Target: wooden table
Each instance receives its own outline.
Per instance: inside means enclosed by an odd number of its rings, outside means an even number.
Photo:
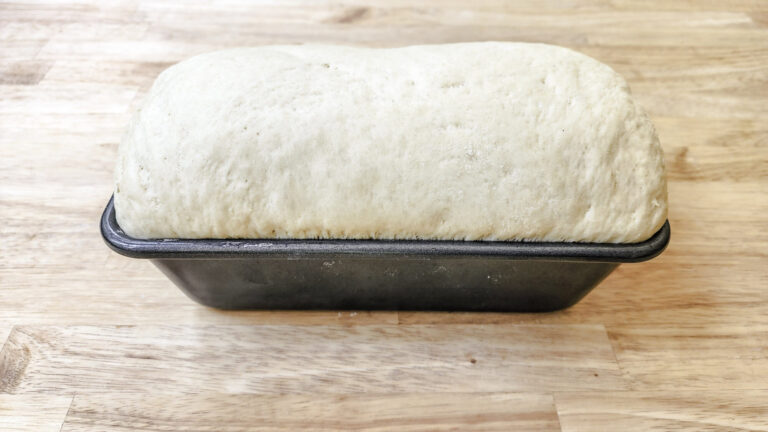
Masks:
[[[58,431],[137,430],[295,430],[300,428],[390,430],[768,430],[768,2],[742,0],[717,2],[604,0],[507,2],[495,0],[461,1],[396,0],[365,3],[292,0],[254,5],[234,0],[213,6],[206,1],[83,1],[67,4],[44,0],[28,3],[0,3],[0,344],[0,430]],[[409,313],[385,312],[220,312],[193,304],[148,262],[120,257],[105,247],[96,224],[109,196],[117,144],[130,111],[162,68],[194,54],[230,46],[275,43],[330,42],[382,46],[473,40],[511,40],[545,42],[572,47],[607,63],[627,77],[636,96],[653,117],[663,144],[669,173],[670,218],[674,236],[667,252],[652,262],[623,266],[575,308],[552,314]]]

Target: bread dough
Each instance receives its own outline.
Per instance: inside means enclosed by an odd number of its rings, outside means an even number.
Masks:
[[[312,45],[241,48],[200,55],[170,67],[159,76],[132,120],[120,145],[114,197],[118,223],[128,235],[140,238],[274,238],[528,240],[626,243],[646,240],[663,225],[667,214],[666,182],[660,145],[651,121],[631,97],[626,81],[607,65],[565,48],[540,44],[485,42],[378,49]]]

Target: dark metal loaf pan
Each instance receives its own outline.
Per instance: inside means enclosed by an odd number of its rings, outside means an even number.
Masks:
[[[127,236],[117,224],[111,199],[101,218],[101,235],[112,249],[125,256],[149,259],[191,298],[204,305],[224,309],[357,309],[410,310],[502,311],[537,312],[563,309],[576,303],[620,264],[644,261],[659,255],[668,243],[671,234],[668,222],[649,240],[634,244],[599,244],[577,243],[348,240],[204,239],[177,239],[143,240]]]

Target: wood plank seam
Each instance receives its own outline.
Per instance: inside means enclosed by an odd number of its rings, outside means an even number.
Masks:
[[[62,417],[61,425],[58,432],[62,432],[67,419],[69,416],[71,411],[74,404],[75,398],[78,395],[75,391],[72,395],[68,408],[63,418]]]
[[[0,393],[7,393],[5,389],[6,375],[7,374],[6,367],[6,355],[7,357],[6,348],[7,344],[16,328],[14,324],[9,331],[7,335],[3,341],[0,347]]]
[[[557,422],[557,426],[561,432],[563,432],[563,423],[560,414],[560,410],[557,403],[556,398],[556,392],[551,392],[550,394],[552,399],[553,409]]]
[[[5,347],[5,346],[16,326],[14,324],[10,329],[7,335],[3,340],[1,345],[0,346],[0,356],[3,351],[4,351]]]
[[[0,393],[12,393],[15,388],[23,378],[27,366],[29,362],[29,350],[25,347],[21,352],[26,355],[17,356],[13,356],[10,350],[9,342],[14,334],[17,330],[16,326],[13,326],[0,351]]]
[[[626,382],[630,389],[632,389],[632,377],[628,373],[619,360],[617,353],[616,347],[614,346],[614,342],[610,335],[610,333],[605,325],[602,325],[605,331],[605,335],[608,341],[610,346],[614,361],[618,367],[620,375],[623,381]]]
[[[554,406],[554,410],[557,417],[558,425],[560,428],[561,432],[563,432],[564,431],[563,426],[563,420],[561,414],[561,408],[559,402],[558,404],[557,396],[559,392],[552,392],[552,399]]]

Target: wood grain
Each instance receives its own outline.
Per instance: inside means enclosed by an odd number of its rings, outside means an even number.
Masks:
[[[617,358],[626,375],[632,378],[633,388],[673,389],[681,387],[694,388],[768,389],[768,338],[768,327],[755,325],[731,327],[725,326],[710,327],[690,324],[669,328],[650,328],[643,326],[614,326],[609,333],[615,348]]]
[[[47,73],[53,62],[36,61],[32,60],[22,60],[20,61],[10,61],[0,64],[0,85],[10,84],[11,85],[33,85],[38,84]]]
[[[73,397],[69,396],[45,395],[16,395],[0,394],[0,430],[7,432],[59,432]]]
[[[51,393],[140,392],[150,387],[154,392],[198,392],[277,394],[294,393],[418,392],[426,390],[444,392],[533,391],[625,388],[613,351],[602,326],[305,326],[145,326],[78,327],[15,326],[0,355],[0,391],[12,393],[47,392]]]
[[[669,179],[674,183],[681,180],[691,181],[695,185],[699,182],[718,182],[723,181],[727,184],[742,182],[760,182],[768,176],[768,127],[764,121],[744,120],[661,118],[655,122],[661,141],[671,144],[665,146],[665,158]]]
[[[435,394],[404,394],[329,395],[325,396],[291,395],[240,395],[218,394],[184,395],[155,395],[117,394],[106,397],[76,396],[62,431],[77,432],[112,430],[132,430],[145,431],[168,430],[221,431],[234,432],[247,431],[344,430],[367,431],[451,431],[455,430],[478,431],[560,431],[558,420],[551,395],[502,393],[486,394],[449,393]]]
[[[687,391],[615,392],[577,392],[556,394],[556,399],[560,423],[564,432],[593,431],[597,430],[636,431],[747,431],[768,430],[768,390],[756,391],[721,391],[704,393]]]
[[[0,340],[7,341],[0,352],[0,429],[36,431],[61,428],[72,394],[77,392],[63,430],[290,430],[300,428],[390,430],[768,430],[768,226],[768,3],[751,0],[716,1],[558,0],[530,1],[446,0],[225,2],[156,0],[0,1]],[[302,311],[220,312],[195,305],[147,262],[123,258],[109,251],[100,239],[97,222],[109,194],[117,145],[128,118],[161,69],[193,54],[227,47],[273,43],[341,43],[381,47],[475,40],[512,40],[553,43],[571,47],[607,63],[626,77],[636,98],[652,116],[663,146],[668,171],[672,241],[665,254],[651,262],[622,266],[573,309],[551,314],[511,314]]]

